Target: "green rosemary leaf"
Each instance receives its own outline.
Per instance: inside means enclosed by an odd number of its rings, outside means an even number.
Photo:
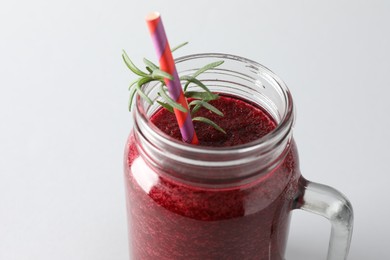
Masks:
[[[208,110],[220,116],[223,116],[223,113],[215,107],[212,105],[202,100],[194,100],[189,103],[189,107],[194,106],[196,106],[193,108],[191,113],[194,114],[201,108],[199,107],[203,107]]]
[[[183,94],[185,94],[185,97],[189,98],[200,99],[206,101],[215,100],[219,99],[219,95],[211,92],[203,92],[191,91],[187,91]]]
[[[210,69],[212,69],[219,66],[225,62],[223,61],[218,61],[216,62],[215,62],[208,64],[201,68],[193,74],[194,79],[195,78],[206,71]]]
[[[151,67],[146,66],[146,68],[150,74],[154,71],[150,68]]]
[[[138,75],[143,77],[147,77],[149,75],[143,72],[138,68],[135,65],[130,59],[125,51],[123,49],[123,52],[122,57],[125,63],[130,70],[134,73]]]
[[[182,106],[182,105],[178,103],[168,96],[163,87],[162,85],[160,88],[159,94],[166,102],[167,103],[174,108],[175,108],[183,112],[187,112],[187,109]]]
[[[198,110],[202,108],[202,105],[200,104],[196,104],[192,110],[191,111],[191,116],[195,115],[196,112],[198,112]]]
[[[138,94],[150,104],[153,104],[153,101],[142,91],[141,87],[145,84],[150,82],[154,80],[155,79],[149,78],[141,78],[138,82],[136,86]]]
[[[203,101],[201,100],[194,100],[192,101],[188,104],[190,106],[188,107],[194,106],[200,104],[200,106]]]
[[[192,77],[195,78],[206,71],[214,68],[219,66],[225,62],[223,61],[218,61],[206,65],[201,68],[194,73]],[[188,87],[191,82],[192,81],[188,80],[184,87],[184,91],[186,91]]]
[[[171,49],[171,52],[173,52],[182,47],[188,44],[188,42],[186,42],[179,44],[179,45],[174,47],[174,48]]]
[[[186,91],[189,84],[189,83],[193,83],[205,90],[207,92],[211,93],[211,91],[200,81],[194,77],[192,76],[183,76],[179,78],[181,79],[179,80],[183,80],[188,81],[185,87],[184,86],[184,91]]]
[[[130,83],[128,90],[129,90],[137,83],[139,83],[137,82],[141,79],[139,78],[135,80]]]
[[[145,58],[143,60],[146,66],[150,68],[152,70],[159,69],[159,67],[155,64],[149,60]]]
[[[191,104],[192,102],[189,104],[190,107],[194,105],[195,105],[193,109],[192,107],[191,113],[191,117],[192,116],[202,107],[202,104],[201,103]]]
[[[220,116],[224,116],[224,114],[218,109],[214,106],[206,102],[202,102],[202,106],[212,112]]]
[[[187,81],[188,82],[184,85],[183,89],[184,93],[187,92],[187,89],[189,85],[191,82]],[[182,77],[179,78],[182,80]]]
[[[152,73],[152,78],[155,79],[162,79],[166,78],[170,80],[173,80],[173,76],[168,73],[163,71],[159,69],[154,69]]]
[[[135,93],[137,92],[137,88],[132,88],[130,92],[129,102],[128,103],[128,108],[130,112],[131,110],[133,101]]]
[[[156,102],[159,104],[170,112],[173,113],[174,113],[174,111],[173,107],[166,103],[159,101]]]
[[[214,122],[211,120],[207,118],[203,117],[195,117],[191,120],[196,121],[202,122],[208,124],[215,128],[217,130],[225,134],[227,133],[219,126]]]

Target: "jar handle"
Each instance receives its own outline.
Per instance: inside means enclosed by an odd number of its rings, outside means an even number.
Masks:
[[[308,181],[301,177],[300,183],[301,193],[300,197],[299,197],[295,208],[300,209],[320,215],[328,219],[331,223],[331,232],[327,260],[346,260],[347,258],[351,240],[353,227],[353,212],[352,205],[346,197],[334,188],[324,185]]]

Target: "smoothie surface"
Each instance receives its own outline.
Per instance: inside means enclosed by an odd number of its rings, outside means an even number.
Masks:
[[[276,126],[275,121],[261,108],[235,98],[222,96],[217,100],[212,101],[209,103],[218,108],[225,116],[222,117],[203,108],[198,111],[193,117],[198,116],[205,117],[213,121],[226,131],[225,134],[202,122],[194,122],[195,130],[199,140],[200,145],[204,146],[223,147],[233,146],[248,143],[262,137],[272,131]],[[151,117],[151,121],[161,130],[166,134],[178,140],[181,140],[181,135],[174,114],[164,109],[160,109]]]

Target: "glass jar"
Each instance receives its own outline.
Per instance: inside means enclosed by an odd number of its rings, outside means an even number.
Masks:
[[[131,259],[137,260],[162,259],[170,260],[183,259],[284,259],[291,213],[295,209],[301,209],[324,216],[329,219],[332,225],[328,259],[346,259],[352,234],[353,216],[351,204],[341,193],[330,187],[305,180],[300,174],[297,149],[292,136],[292,129],[294,122],[294,107],[291,95],[285,84],[279,77],[263,66],[253,61],[241,57],[224,54],[199,54],[182,57],[176,60],[176,65],[180,75],[190,75],[203,66],[214,61],[225,60],[223,65],[201,74],[198,78],[214,92],[233,97],[261,107],[274,119],[277,125],[273,131],[259,139],[245,144],[229,147],[207,147],[190,145],[176,140],[165,134],[148,120],[158,110],[158,104],[151,105],[138,97],[133,113],[134,119],[134,126],[129,136],[125,151],[125,177],[130,249]],[[148,84],[143,87],[145,93],[154,100],[158,99],[156,84]]]

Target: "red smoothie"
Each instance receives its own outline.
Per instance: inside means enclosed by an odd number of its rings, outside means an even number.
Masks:
[[[297,194],[299,176],[297,152],[293,143],[290,147],[287,156],[279,162],[277,166],[268,172],[259,174],[250,183],[222,188],[203,187],[180,182],[166,175],[161,175],[143,160],[135,146],[134,136],[130,135],[126,151],[127,161],[125,167],[130,239],[131,260],[174,260],[178,259],[211,260],[234,260],[265,259],[280,260],[284,258],[290,214]],[[202,146],[222,147],[239,145],[253,141],[266,135],[276,127],[275,121],[262,109],[238,99],[223,96],[218,100],[210,102],[224,113],[224,118],[205,110],[200,110],[196,116],[204,116],[211,119],[225,130],[226,135],[203,123],[194,122],[195,129]],[[165,110],[161,109],[152,116],[151,121],[165,133],[180,141],[180,133],[173,114]]]

